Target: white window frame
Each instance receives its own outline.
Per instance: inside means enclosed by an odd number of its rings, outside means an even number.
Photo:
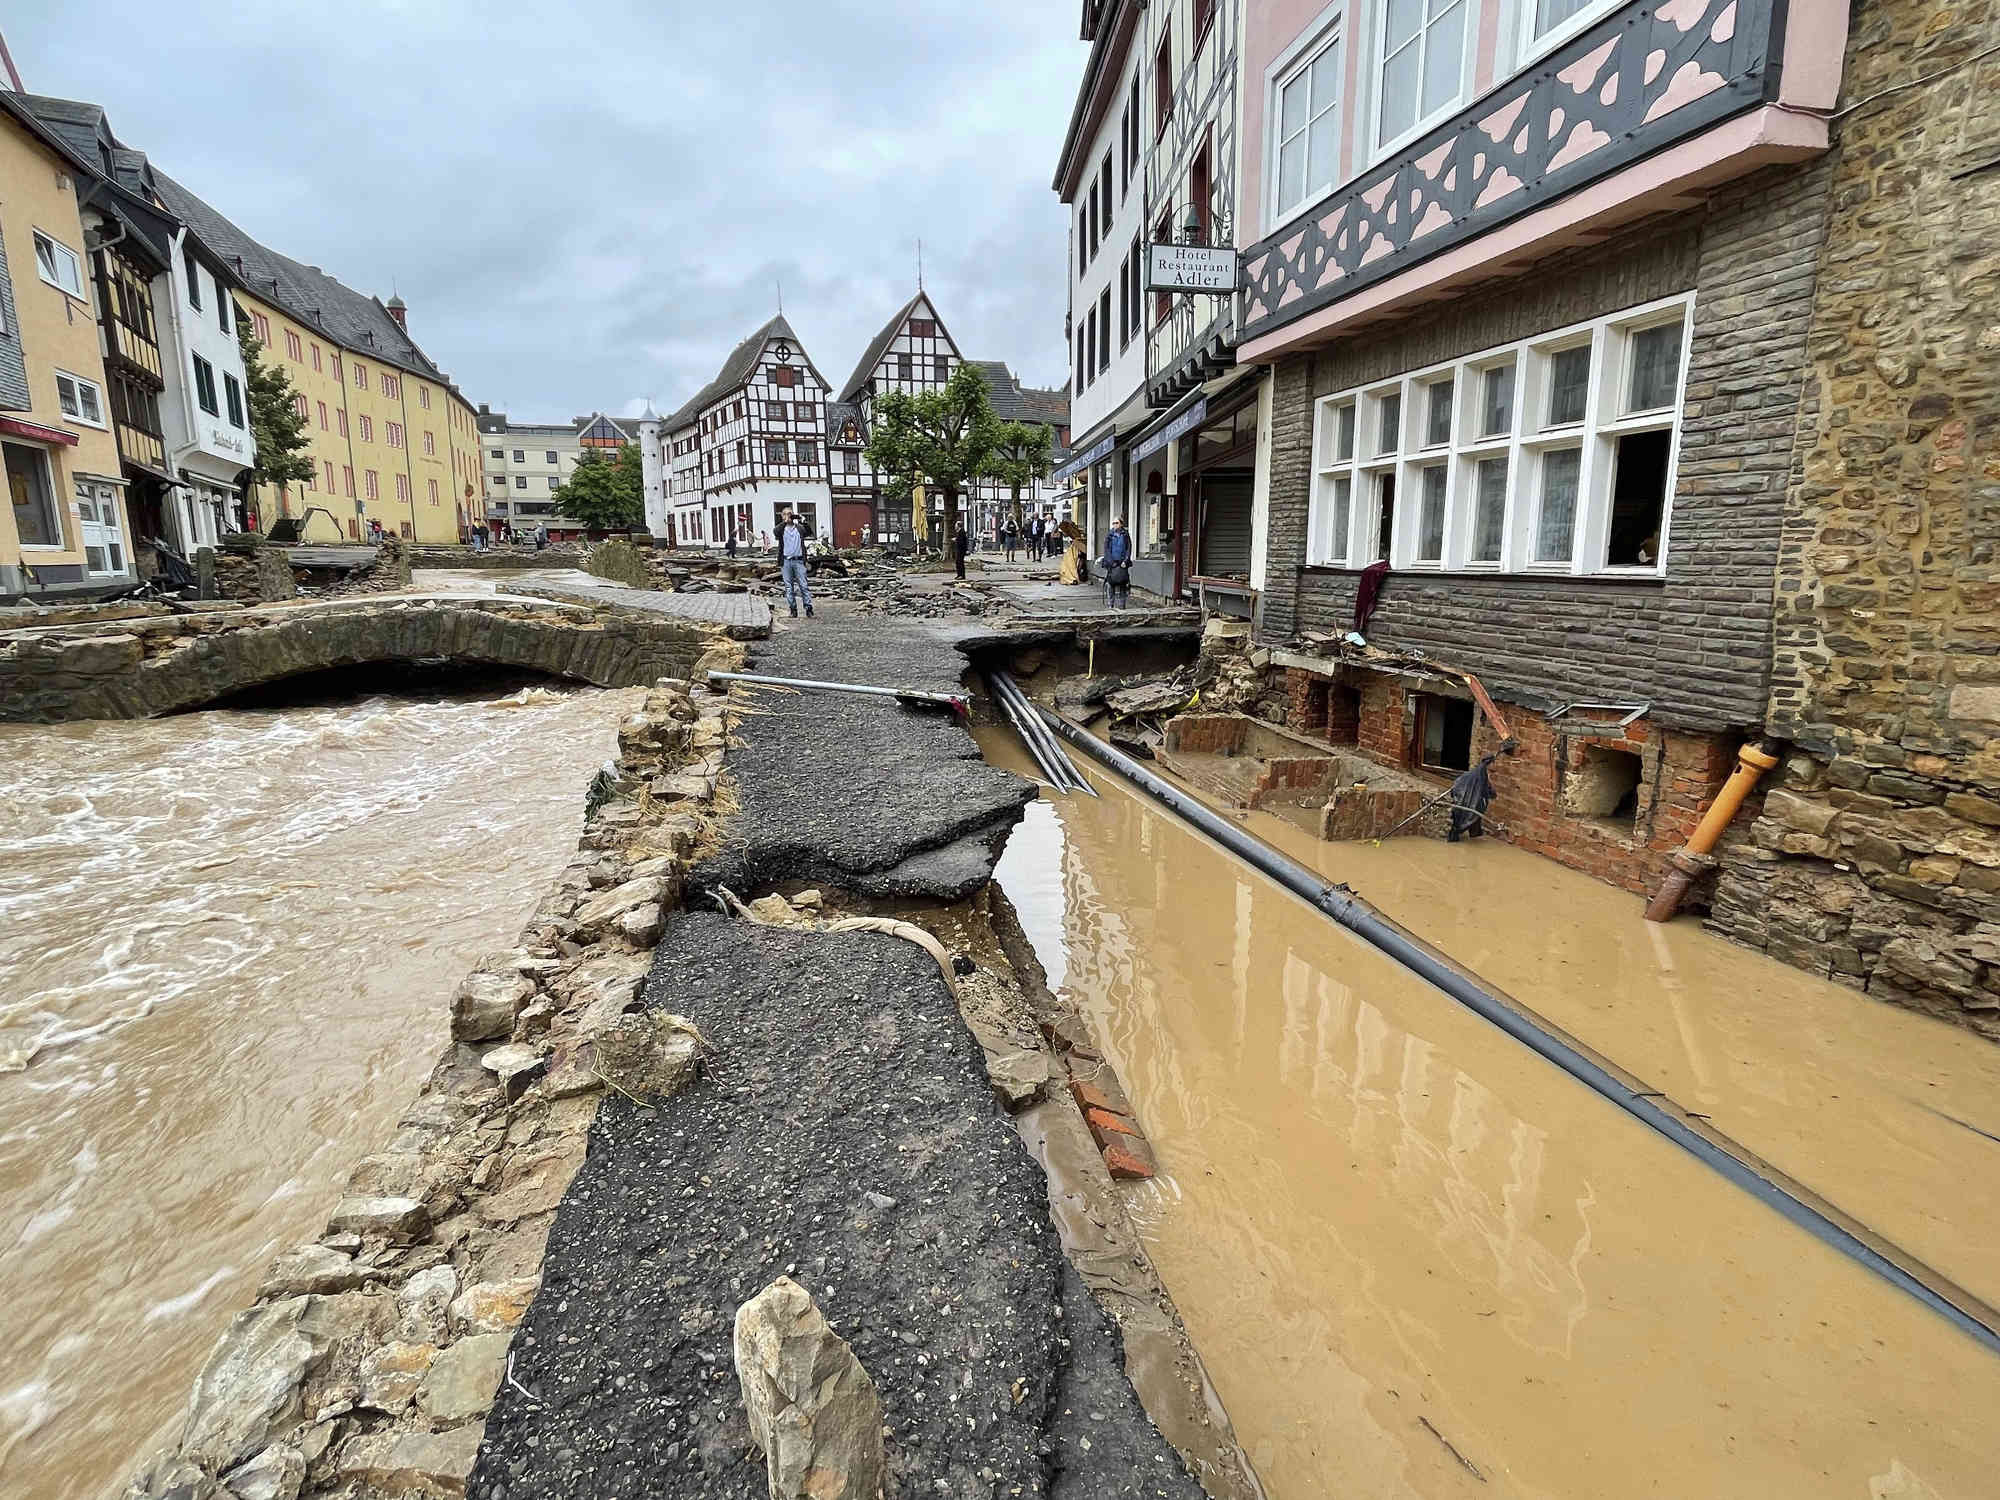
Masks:
[[[1396,510],[1387,560],[1396,571],[1650,578],[1664,576],[1671,529],[1695,306],[1691,291],[1317,398],[1314,404],[1306,565],[1359,569],[1375,559],[1380,480],[1394,479]],[[1657,556],[1651,563],[1614,565],[1607,561],[1619,440],[1648,431],[1669,433]],[[1570,558],[1538,563],[1533,554],[1544,455],[1573,447],[1582,451]],[[1677,321],[1682,332],[1673,403],[1627,413],[1636,334]],[[1480,461],[1499,458],[1508,464],[1500,559],[1473,560]],[[1582,421],[1549,425],[1550,359],[1565,349],[1589,347],[1591,366]],[[1446,464],[1443,556],[1419,562],[1423,469]],[[1486,372],[1509,364],[1515,369],[1509,425],[1503,433],[1483,435],[1483,385]],[[1444,378],[1454,382],[1450,443],[1428,443],[1428,390]],[[1395,451],[1379,452],[1382,403],[1393,396],[1401,400]],[[1337,453],[1339,411],[1350,404],[1356,410],[1354,451],[1344,460]],[[1348,530],[1344,542],[1330,535],[1338,483],[1349,481]]]
[[[32,230],[35,263],[40,280],[78,301],[85,301],[82,257],[64,242],[48,232],[37,227]],[[65,265],[75,280],[75,286],[68,285],[50,274],[42,264],[41,247],[44,243],[67,260],[59,260],[59,265]]]
[[[1458,0],[1464,9],[1462,19],[1465,29],[1461,46],[1458,87],[1454,96],[1427,116],[1420,113],[1411,126],[1393,138],[1379,145],[1383,96],[1382,80],[1388,0],[1373,0],[1368,7],[1369,22],[1362,82],[1366,99],[1367,146],[1362,155],[1370,167],[1394,155],[1466,106],[1471,96],[1471,81],[1475,75],[1478,47],[1478,0]],[[1418,80],[1420,91],[1423,69],[1419,59]],[[1418,0],[1427,18],[1427,0]]]
[[[90,427],[99,430],[109,430],[109,409],[105,389],[100,382],[59,367],[54,372],[58,385],[58,408],[66,425]],[[78,393],[78,412],[73,414],[61,407],[61,383],[67,380]],[[94,421],[81,413],[80,391],[87,388],[93,393],[101,419]]]
[[[1508,7],[1507,22],[1513,26],[1512,47],[1507,46],[1505,39],[1496,50],[1496,57],[1514,57],[1514,72],[1524,70],[1587,30],[1623,4],[1626,0],[1593,0],[1576,15],[1552,28],[1546,35],[1538,38],[1533,33],[1533,16],[1539,0],[1514,0]],[[1495,84],[1505,82],[1503,78],[1495,77]]]
[[[1347,121],[1349,114],[1345,77],[1341,73],[1345,60],[1347,0],[1335,0],[1266,71],[1266,230],[1267,235],[1304,214],[1347,180],[1340,164],[1347,150]],[[1332,174],[1323,188],[1316,190],[1309,179],[1300,202],[1287,208],[1280,201],[1281,106],[1283,90],[1327,54],[1331,54],[1338,81],[1333,111],[1335,118]],[[1310,168],[1310,108],[1308,104],[1308,164]]]

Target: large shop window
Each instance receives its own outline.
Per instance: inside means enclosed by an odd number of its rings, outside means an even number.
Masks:
[[[1324,398],[1316,403],[1307,563],[1357,567],[1385,558],[1399,569],[1658,574],[1663,570],[1682,405],[1692,298],[1681,296]]]

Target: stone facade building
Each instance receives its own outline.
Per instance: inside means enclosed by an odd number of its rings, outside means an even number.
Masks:
[[[1494,833],[1638,893],[1655,887],[1749,742],[1774,739],[1785,761],[1720,846],[1720,876],[1693,894],[1717,929],[1826,976],[2000,1033],[2000,627],[1995,627],[2000,337],[1991,246],[2000,216],[2000,111],[1994,108],[2000,15],[1898,0],[1855,8],[1692,0],[1566,7],[1567,18],[1494,0],[1465,8],[1463,35],[1402,37],[1389,5],[1320,8],[1252,0],[1245,32],[1249,71],[1265,70],[1262,110],[1247,110],[1242,359],[1268,366],[1268,497],[1256,514],[1258,641],[1286,682],[1263,711],[1443,784],[1502,742],[1470,679],[1491,693],[1514,747],[1492,763]],[[1296,168],[1288,91],[1323,67],[1300,97],[1327,111],[1326,162]],[[1406,44],[1458,59],[1410,113],[1394,94]],[[1282,174],[1332,189],[1300,196],[1279,186]]]

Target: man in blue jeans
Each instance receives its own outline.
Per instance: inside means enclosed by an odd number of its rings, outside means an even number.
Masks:
[[[1107,607],[1111,609],[1129,609],[1130,589],[1131,538],[1125,530],[1122,518],[1114,517],[1105,542],[1101,565],[1105,581]]]
[[[813,617],[813,605],[808,583],[805,556],[805,531],[795,515],[787,510],[782,519],[779,537],[782,573],[790,616],[797,619],[802,601],[807,618]]]

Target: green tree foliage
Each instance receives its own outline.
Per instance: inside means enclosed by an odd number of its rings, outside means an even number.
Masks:
[[[235,319],[245,371],[250,423],[257,451],[251,482],[277,486],[308,483],[316,477],[315,462],[310,456],[306,420],[297,407],[298,394],[280,365],[262,358],[264,347],[254,334],[251,319],[237,307]]]
[[[553,494],[558,514],[575,519],[590,530],[602,532],[631,530],[644,522],[643,459],[636,444],[621,444],[614,459],[608,461],[595,451],[586,452],[570,476]]]
[[[943,544],[956,528],[961,493],[988,473],[1004,426],[991,409],[986,381],[971,364],[960,364],[944,388],[913,393],[891,390],[875,401],[866,456],[891,492],[923,484],[941,491],[944,498],[944,536],[933,540]]]
[[[1011,488],[1011,516],[1018,527],[1021,522],[1021,492],[1048,474],[1051,468],[1053,433],[1049,427],[1040,424],[1009,422],[1000,425],[998,441],[986,471],[986,476]]]

